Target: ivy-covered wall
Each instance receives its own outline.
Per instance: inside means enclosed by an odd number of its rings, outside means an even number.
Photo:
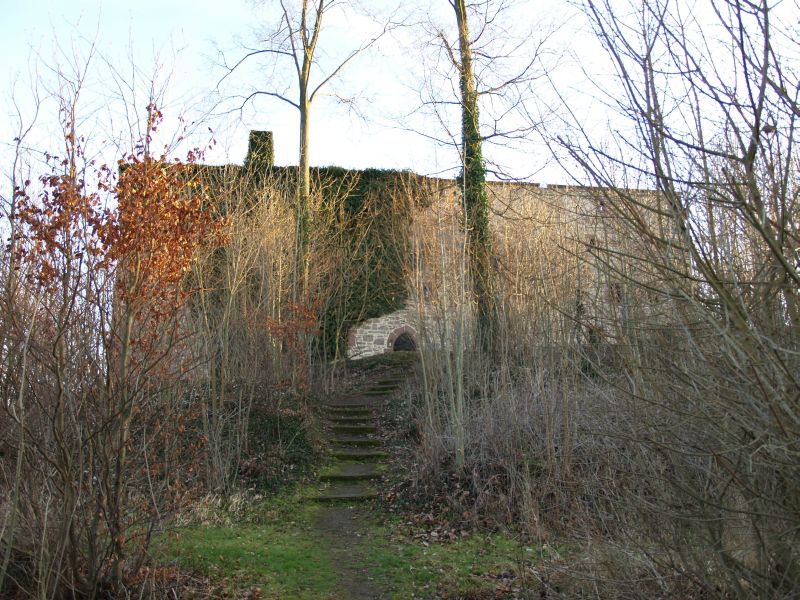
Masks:
[[[320,306],[317,354],[327,357],[346,356],[347,332],[358,323],[404,308],[408,295],[406,281],[410,257],[409,240],[413,211],[426,203],[425,193],[419,193],[431,180],[407,171],[371,169],[351,170],[335,167],[311,168],[312,192],[317,202],[312,217],[311,261],[335,260],[335,266],[321,269],[326,274],[313,299]],[[255,191],[267,181],[281,186],[286,202],[294,202],[292,191],[298,174],[296,167],[275,166],[272,132],[250,131],[248,153],[242,166],[202,166],[202,178],[211,189],[221,189],[224,180],[234,177],[252,192],[253,201],[261,196]],[[226,208],[222,204],[216,208],[220,216],[227,214]]]
[[[328,357],[345,355],[347,334],[351,327],[365,320],[377,317],[404,308],[408,295],[406,280],[410,260],[409,241],[412,214],[418,177],[410,172],[371,169],[363,171],[350,171],[327,169],[317,175],[324,178],[337,176],[347,181],[346,193],[341,195],[342,186],[331,186],[341,193],[334,201],[342,204],[333,208],[337,217],[331,220],[333,228],[337,226],[342,243],[339,266],[330,273],[330,285],[326,287],[330,292],[320,316],[321,331],[320,352]]]
[[[252,172],[265,171],[274,167],[274,140],[272,131],[258,131],[254,130],[249,132],[248,147],[248,152],[245,159],[244,166],[244,170]]]

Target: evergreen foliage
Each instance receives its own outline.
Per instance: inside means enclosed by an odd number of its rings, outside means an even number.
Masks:
[[[347,336],[350,328],[368,319],[381,316],[404,307],[408,296],[405,280],[410,258],[409,239],[413,208],[425,194],[417,194],[425,178],[406,171],[371,169],[360,171],[331,166],[311,169],[312,191],[319,196],[311,233],[311,245],[324,255],[311,256],[311,260],[328,260],[335,255],[338,261],[318,291],[320,303],[318,353],[327,358],[345,355]],[[259,152],[260,134],[270,132],[251,132],[250,151],[242,169],[238,173],[248,191],[244,194],[254,200],[264,196],[257,193],[258,187],[272,181],[290,189],[296,184],[297,167],[272,166],[254,171],[254,166],[266,155]],[[211,189],[218,189],[230,166],[205,166],[201,177]],[[224,245],[216,250],[214,264],[222,265],[227,252]],[[218,216],[229,216],[225,204],[218,204],[215,209]],[[271,151],[271,136],[263,136],[267,141],[265,152]]]
[[[248,152],[244,164],[245,170],[264,175],[262,174],[274,166],[274,144],[272,131],[262,131],[250,130],[249,137]]]
[[[335,208],[339,216],[337,224],[344,247],[344,259],[332,276],[330,292],[321,315],[320,352],[330,357],[345,354],[347,334],[351,327],[361,322],[403,308],[408,297],[405,279],[409,256],[408,246],[411,218],[412,201],[408,189],[416,184],[416,176],[410,172],[373,169],[362,171],[348,171],[330,168],[319,171],[330,179],[351,177],[349,190],[346,195],[332,193],[331,197],[342,205]]]

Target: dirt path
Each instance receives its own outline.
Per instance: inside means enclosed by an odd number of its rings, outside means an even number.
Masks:
[[[274,496],[245,498],[246,502],[221,506],[211,503],[200,506],[194,521],[159,540],[159,555],[170,569],[177,564],[190,578],[189,590],[201,585],[205,598],[327,600],[469,598],[539,598],[520,591],[531,577],[534,562],[556,555],[551,547],[542,548],[500,532],[483,532],[458,522],[451,523],[437,514],[435,505],[409,505],[392,494],[384,501],[374,499],[382,488],[394,486],[414,464],[408,462],[408,408],[402,390],[413,390],[413,365],[385,359],[351,366],[337,389],[321,408],[329,458],[320,466],[316,483],[305,478]]]
[[[396,368],[375,371],[366,377],[349,393],[332,396],[325,407],[326,435],[331,460],[320,475],[321,488],[317,500],[325,504],[320,511],[316,523],[321,539],[327,543],[340,585],[336,595],[343,600],[360,600],[389,598],[388,593],[366,567],[364,542],[369,531],[370,500],[377,497],[380,480],[388,454],[381,441],[378,414],[397,394],[408,378],[408,369]]]
[[[362,541],[369,532],[365,522],[369,514],[364,508],[352,507],[323,507],[318,516],[316,525],[319,529],[322,539],[328,544],[339,582],[336,596],[342,600],[375,600],[389,597],[387,590],[383,589],[365,566]]]

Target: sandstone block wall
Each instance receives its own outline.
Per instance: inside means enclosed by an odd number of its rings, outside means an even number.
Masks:
[[[399,336],[405,333],[409,335],[418,347],[419,343],[417,335],[417,325],[414,311],[409,308],[405,308],[376,318],[367,320],[355,327],[349,332],[347,353],[349,358],[362,358],[392,351],[394,342]]]

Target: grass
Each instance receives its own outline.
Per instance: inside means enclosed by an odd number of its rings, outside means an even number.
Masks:
[[[364,552],[366,565],[377,580],[382,582],[392,599],[444,597],[461,598],[495,597],[496,579],[501,573],[520,575],[520,567],[542,556],[541,551],[521,544],[512,538],[500,533],[488,535],[476,534],[450,541],[435,542],[428,545],[407,536],[390,533],[397,530],[398,523],[391,522],[375,525]]]
[[[336,576],[326,548],[320,544],[313,523],[318,506],[302,501],[303,490],[296,490],[254,505],[245,517],[240,516],[229,526],[211,526],[201,523],[196,523],[164,536],[157,543],[157,556],[161,562],[175,563],[183,570],[209,577],[215,586],[222,586],[234,597],[245,590],[255,587],[261,588],[261,598],[287,598],[308,599],[335,598]]]
[[[206,577],[213,588],[212,597],[275,599],[331,599],[343,597],[342,549],[335,546],[341,539],[320,530],[320,512],[328,507],[307,501],[319,487],[298,483],[294,488],[285,487],[269,498],[245,497],[236,501],[198,506],[186,520],[191,524],[158,538],[154,554],[160,563],[177,565],[182,572]],[[387,597],[402,600],[414,598],[497,598],[498,577],[502,574],[524,574],[524,566],[547,557],[540,549],[528,547],[502,533],[460,535],[452,541],[435,541],[433,536],[409,529],[402,518],[381,513],[376,509],[358,527],[362,533],[355,544],[345,552]],[[254,418],[255,429],[262,433],[277,426],[287,443],[279,445],[284,453],[279,458],[290,461],[302,470],[311,469],[320,462],[307,438],[306,427],[300,418],[283,418],[279,424],[270,413]],[[395,353],[361,362],[357,367],[365,371],[378,370],[410,364],[417,358],[413,354]],[[280,474],[265,468],[250,475],[254,482],[262,483],[280,479]],[[335,463],[319,467],[322,475],[336,471]],[[259,448],[254,451],[267,454],[275,448]],[[369,512],[370,504],[363,504],[364,512]]]
[[[255,504],[234,519],[206,519],[163,536],[157,541],[156,554],[160,562],[176,564],[181,570],[208,577],[213,585],[223,589],[232,598],[241,597],[254,588],[260,588],[260,598],[313,599],[337,599],[340,582],[329,543],[316,528],[315,519],[323,507],[303,500],[309,494],[309,488],[299,487],[294,490]],[[472,598],[493,597],[498,575],[504,572],[520,573],[520,566],[542,558],[541,549],[528,547],[503,534],[473,534],[452,541],[425,543],[403,531],[402,521],[394,517],[384,519],[377,515],[370,519],[366,535],[361,538],[361,547],[354,549],[373,581],[393,599],[432,598],[444,592],[448,597]]]
[[[288,531],[283,527],[236,528],[197,528],[184,531],[173,538],[172,546],[175,558],[181,567],[210,576],[214,580],[222,580],[231,589],[243,589],[249,587],[260,587],[268,597],[323,598],[333,594],[335,582],[334,572],[324,551],[315,543],[314,538],[301,531]]]

